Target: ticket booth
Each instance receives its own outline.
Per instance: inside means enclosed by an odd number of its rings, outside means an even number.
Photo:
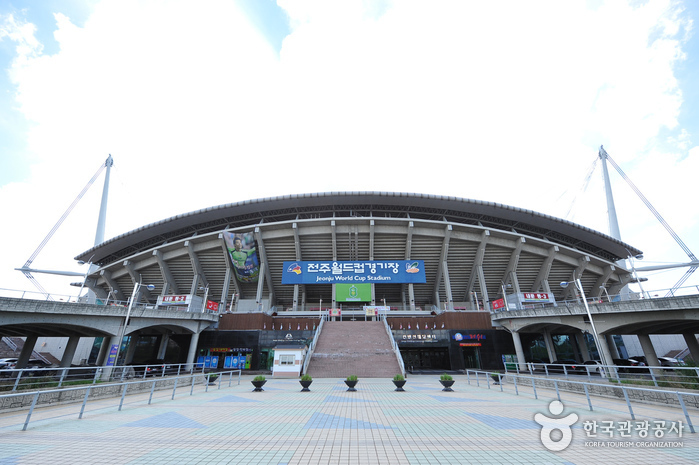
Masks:
[[[274,347],[274,361],[272,367],[272,373],[274,378],[296,378],[300,377],[303,365],[308,349],[306,345],[296,344],[281,344]]]

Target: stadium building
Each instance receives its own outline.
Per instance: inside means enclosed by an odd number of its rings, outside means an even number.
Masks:
[[[501,369],[504,355],[514,354],[512,335],[491,325],[490,313],[577,299],[575,287],[561,288],[559,282],[579,279],[588,297],[616,294],[633,279],[622,260],[642,252],[609,236],[565,220],[527,210],[489,202],[421,194],[378,192],[335,192],[267,198],[217,206],[164,219],[103,242],[75,258],[94,264],[86,283],[101,304],[122,304],[134,295],[135,301],[155,306],[178,306],[184,311],[207,311],[220,313],[218,324],[203,331],[197,339],[171,328],[158,327],[139,333],[131,350],[122,352],[134,362],[163,356],[171,362],[183,362],[193,340],[201,357],[211,357],[220,369],[232,360],[249,370],[269,369],[274,348],[284,343],[308,343],[321,319],[355,320],[386,316],[408,370],[459,370],[465,368]],[[528,358],[539,358],[542,335],[532,333],[521,338]],[[580,349],[562,328],[557,340],[574,355]]]

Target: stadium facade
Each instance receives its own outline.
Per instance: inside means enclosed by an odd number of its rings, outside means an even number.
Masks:
[[[102,303],[125,301],[133,294],[137,301],[158,305],[178,305],[186,311],[219,311],[218,327],[204,331],[198,341],[199,355],[246,357],[247,367],[260,370],[268,365],[271,351],[278,342],[310,340],[320,317],[331,315],[341,319],[367,318],[367,310],[385,312],[407,367],[457,370],[466,367],[501,368],[502,355],[514,353],[511,336],[491,325],[489,312],[576,299],[574,285],[563,289],[558,283],[579,279],[588,297],[616,294],[633,278],[622,262],[642,251],[609,236],[559,218],[496,203],[441,196],[390,192],[332,192],[259,199],[207,208],[152,223],[99,244],[75,257],[95,265],[85,283]],[[162,328],[139,335],[160,348],[164,337],[178,345],[187,345],[186,338]],[[171,357],[176,359],[188,349],[179,346]],[[141,283],[155,286],[150,291]]]

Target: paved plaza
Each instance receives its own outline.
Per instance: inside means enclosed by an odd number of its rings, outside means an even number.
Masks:
[[[633,405],[635,419],[631,420],[624,400],[592,398],[595,411],[591,412],[584,396],[561,393],[563,412],[556,412],[556,393],[537,388],[538,399],[521,387],[517,396],[512,385],[494,386],[481,379],[479,387],[465,376],[455,376],[454,392],[443,392],[437,375],[410,376],[403,392],[395,392],[391,379],[360,379],[355,392],[348,392],[342,379],[314,379],[310,392],[302,392],[297,379],[268,379],[263,392],[252,392],[251,376],[243,376],[239,385],[236,377],[231,387],[225,378],[218,386],[197,386],[192,396],[189,388],[178,389],[173,398],[172,390],[156,392],[149,405],[149,393],[127,396],[120,411],[118,397],[89,402],[82,419],[78,419],[80,404],[60,405],[36,409],[26,431],[22,431],[27,411],[0,412],[0,464],[262,464],[269,465],[302,464],[400,464],[411,465],[446,464],[699,464],[699,434],[690,433],[682,411],[654,405]],[[549,437],[550,450],[542,444],[542,424],[555,430]],[[566,449],[555,451],[566,439],[567,425],[572,423],[572,440]],[[692,410],[692,422],[699,423],[699,412]],[[681,433],[671,428],[681,423],[684,428]]]

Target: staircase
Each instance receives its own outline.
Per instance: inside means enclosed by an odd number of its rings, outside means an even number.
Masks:
[[[360,378],[390,378],[402,372],[383,322],[359,321],[343,321],[335,322],[325,321],[306,373],[315,378],[345,378],[350,375],[356,375]]]

